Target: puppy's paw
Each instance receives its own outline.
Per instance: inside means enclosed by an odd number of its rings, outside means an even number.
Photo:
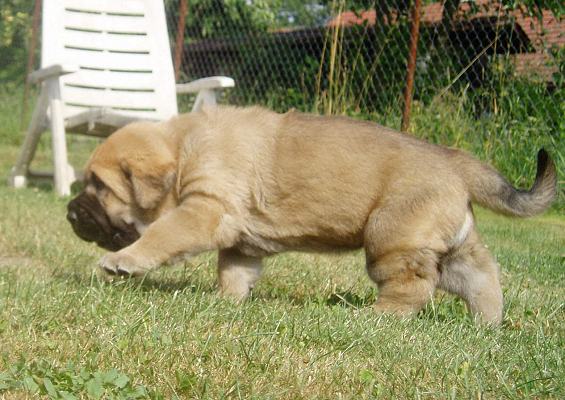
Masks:
[[[151,264],[147,261],[134,256],[123,250],[115,253],[109,253],[102,257],[98,264],[102,271],[109,275],[123,277],[135,277],[144,275],[152,269]]]

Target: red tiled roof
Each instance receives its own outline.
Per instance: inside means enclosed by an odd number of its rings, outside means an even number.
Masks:
[[[551,11],[543,9],[541,23],[537,17],[528,16],[526,12],[520,8],[507,12],[500,3],[490,0],[476,0],[473,8],[468,1],[461,3],[454,20],[470,20],[480,18],[498,16],[505,22],[509,16],[515,17],[517,23],[522,29],[536,49],[547,48],[555,45],[560,46],[565,46],[565,21],[557,19]],[[366,23],[373,26],[376,22],[376,9],[363,11],[358,14],[352,11],[343,12],[328,22],[328,26],[347,26],[360,25]],[[443,4],[439,2],[422,7],[421,23],[425,25],[433,25],[441,22],[443,10]],[[395,23],[398,17],[396,14],[392,14],[388,22],[385,17],[385,23]]]
[[[467,21],[482,18],[499,17],[502,23],[506,23],[511,16],[515,18],[516,23],[523,31],[536,51],[532,53],[524,53],[512,55],[515,65],[516,73],[524,75],[532,72],[549,81],[558,67],[548,64],[551,59],[547,53],[548,48],[565,46],[565,20],[557,18],[550,10],[543,10],[541,21],[536,17],[529,16],[524,9],[505,10],[499,2],[491,0],[475,0],[472,5],[468,2],[462,2],[455,15],[455,21]],[[377,18],[376,9],[363,11],[357,14],[352,11],[346,11],[329,21],[328,26],[349,26],[366,24],[375,25]],[[422,7],[421,24],[426,25],[435,25],[441,23],[443,11],[443,3],[437,2]],[[387,17],[383,18],[386,24],[394,24],[398,19],[398,15],[394,13],[388,17],[391,21],[387,21]]]
[[[541,25],[538,18],[530,17],[526,16],[522,13],[516,16],[517,22],[524,31],[536,49],[556,46],[561,47],[565,46],[565,20],[558,20],[550,10],[543,10]]]

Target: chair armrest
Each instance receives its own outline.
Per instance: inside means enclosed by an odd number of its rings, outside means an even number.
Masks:
[[[80,68],[78,66],[65,64],[56,64],[40,69],[28,75],[28,81],[33,84],[42,82],[46,80],[54,77],[58,77],[63,75],[77,72]]]
[[[203,90],[207,90],[225,88],[234,87],[235,83],[233,79],[228,77],[222,76],[214,76],[196,80],[188,83],[178,84],[176,86],[176,90],[177,94],[191,93],[195,93]]]

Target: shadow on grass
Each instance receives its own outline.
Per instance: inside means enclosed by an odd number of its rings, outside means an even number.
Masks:
[[[333,306],[337,305],[348,308],[352,308],[356,309],[363,308],[370,306],[374,303],[376,299],[375,294],[371,292],[364,296],[360,296],[356,294],[349,291],[344,291],[342,292],[332,293],[329,298],[326,299],[325,303],[329,306]]]
[[[274,287],[269,290],[261,289],[253,294],[252,299],[256,301],[270,301],[285,302],[293,306],[320,305],[329,307],[336,306],[353,309],[361,309],[371,306],[374,302],[376,297],[374,291],[371,291],[361,295],[348,291],[342,291],[329,294],[311,292],[302,294],[294,292],[285,292],[283,288],[276,288]]]
[[[215,285],[207,284],[197,280],[191,279],[189,275],[188,277],[180,279],[167,279],[147,277],[141,279],[137,284],[133,284],[137,290],[144,292],[151,292],[158,291],[168,293],[184,292],[193,293],[207,293],[212,294],[217,292]]]
[[[94,272],[90,275],[78,272],[60,271],[54,274],[55,278],[83,288],[90,287],[113,290],[147,293],[161,292],[170,295],[182,292],[188,294],[206,294],[213,295],[217,293],[216,285],[208,280],[204,280],[193,271],[185,269],[181,271],[170,271],[165,274],[147,275],[141,278],[119,278],[109,282],[100,277]],[[336,306],[351,310],[371,309],[377,298],[377,290],[372,290],[360,295],[349,290],[336,292],[326,295],[314,292],[301,295],[297,293],[288,293],[274,288],[271,290],[256,292],[250,297],[248,301],[287,303],[293,306],[299,306],[316,305],[328,307]],[[419,320],[446,323],[457,321],[473,324],[462,300],[450,295],[440,294],[414,317]]]
[[[44,179],[30,180],[27,185],[28,187],[37,191],[48,193],[46,192],[54,192],[54,185],[52,180],[46,178]],[[74,196],[81,192],[84,187],[84,183],[81,181],[74,181],[71,186],[71,197],[68,198],[69,202],[73,195]]]
[[[100,276],[94,271],[89,275],[79,272],[59,271],[54,274],[54,278],[83,288],[87,287],[112,288],[148,293],[157,291],[171,294],[180,292],[197,293],[212,293],[216,292],[215,285],[210,284],[201,280],[197,279],[191,274],[178,274],[173,277],[169,276],[153,276],[147,275],[143,277],[135,278],[116,278],[112,280],[107,280]]]
[[[54,188],[53,183],[45,180],[31,180],[27,183],[27,187],[33,190],[46,193],[55,191],[54,190]]]

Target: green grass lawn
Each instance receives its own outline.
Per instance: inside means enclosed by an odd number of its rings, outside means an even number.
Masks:
[[[162,269],[142,280],[107,283],[97,278],[95,265],[103,251],[76,238],[65,218],[66,199],[57,199],[52,191],[41,186],[15,191],[0,183],[0,398],[36,398],[38,392],[48,398],[210,398],[276,399],[405,398],[487,398],[565,398],[565,217],[555,212],[530,220],[507,219],[484,211],[478,211],[479,226],[485,240],[501,265],[505,302],[505,316],[502,328],[492,329],[473,325],[461,301],[440,293],[418,317],[409,321],[375,315],[370,308],[378,293],[365,274],[362,252],[331,255],[289,253],[267,259],[263,277],[250,300],[239,306],[220,298],[215,291],[215,254],[204,254],[183,265]],[[17,151],[13,145],[0,146],[0,170],[4,179]],[[73,153],[83,162],[91,143],[77,142],[87,150]]]

